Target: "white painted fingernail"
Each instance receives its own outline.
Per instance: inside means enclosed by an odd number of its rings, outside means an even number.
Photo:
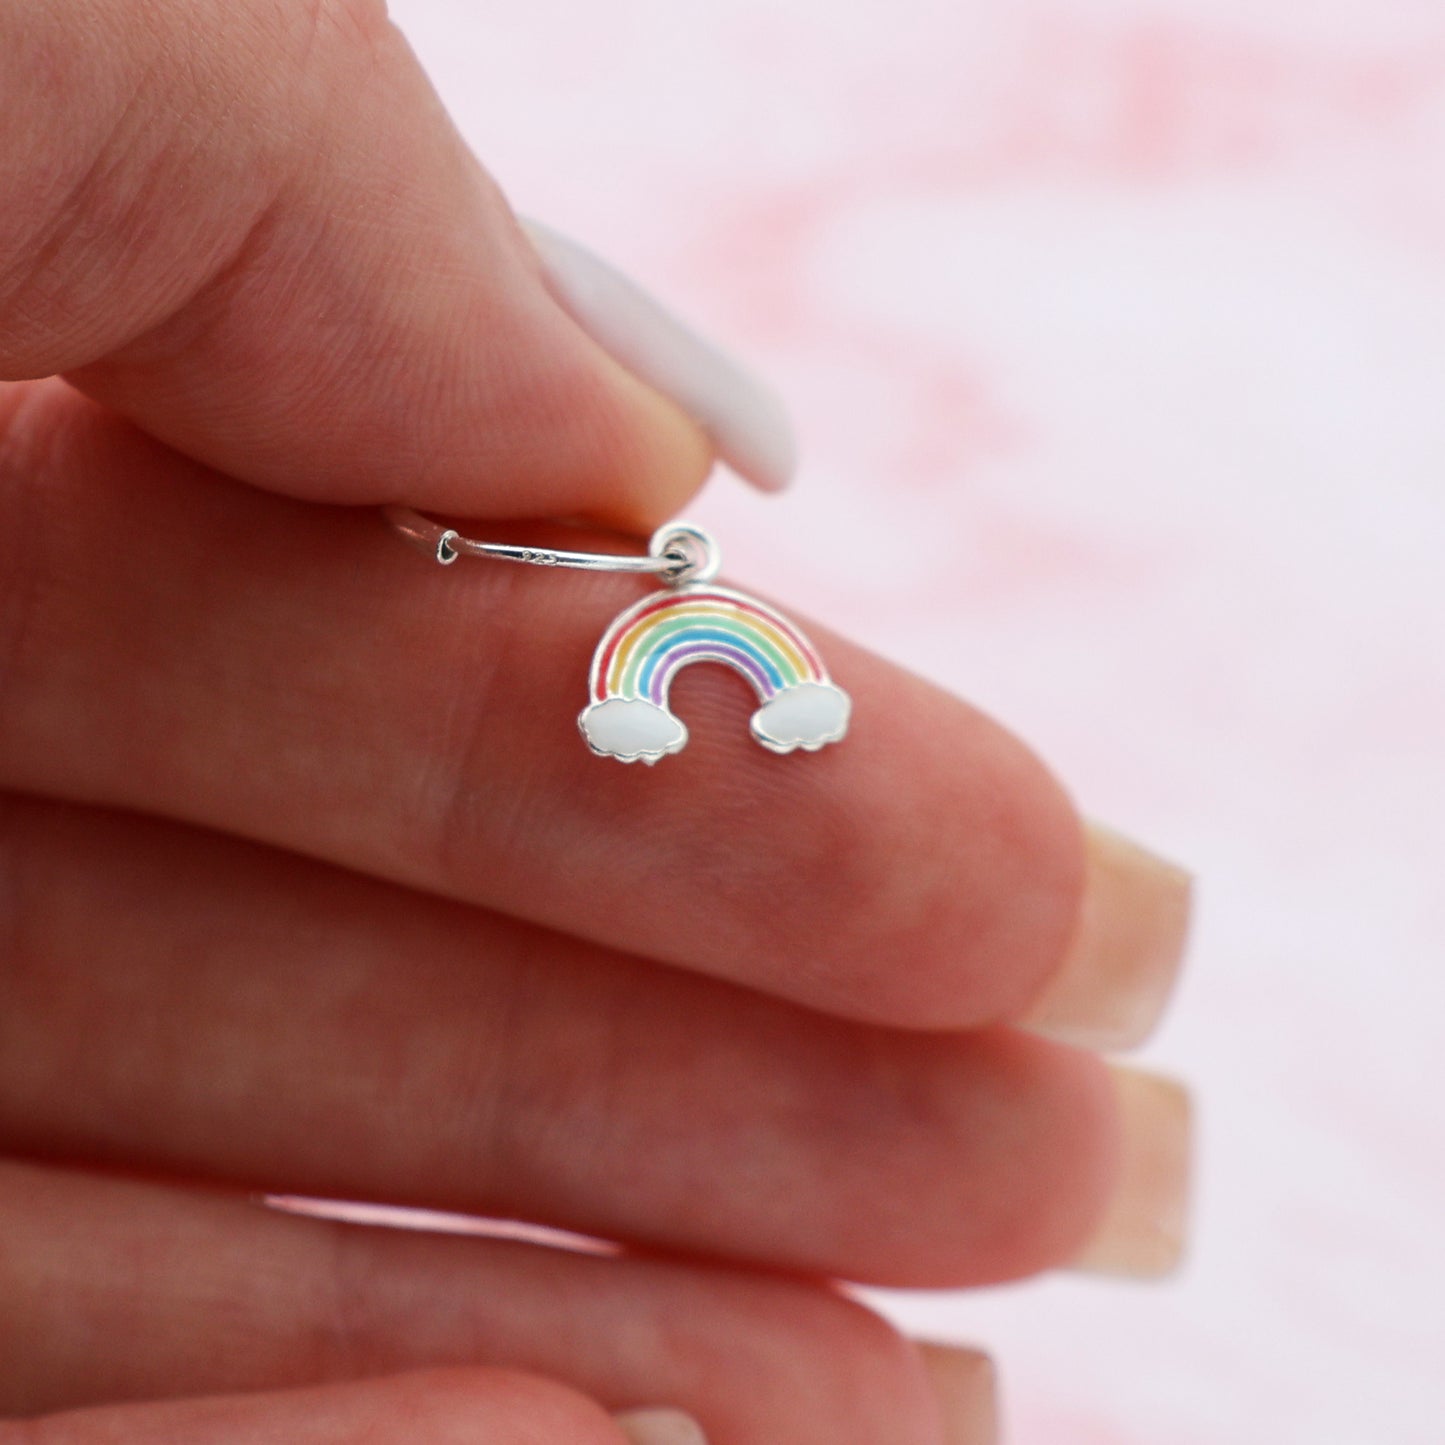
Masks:
[[[649,1408],[626,1412],[614,1417],[633,1445],[707,1445],[705,1434],[695,1419],[682,1411],[669,1408]]]
[[[523,218],[521,223],[541,261],[549,289],[566,311],[594,340],[637,377],[670,398],[706,432],[721,459],[737,473],[764,490],[781,490],[789,483],[796,468],[796,440],[786,409],[774,390],[740,362],[686,325],[632,280],[586,247],[541,223]]]

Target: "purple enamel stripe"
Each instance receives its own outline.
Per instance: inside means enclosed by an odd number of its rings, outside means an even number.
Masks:
[[[650,700],[661,707],[674,673],[691,658],[704,655],[716,658],[723,654],[729,664],[737,667],[748,675],[764,700],[776,695],[777,690],[765,672],[744,650],[713,642],[696,644],[679,649],[669,657],[666,666],[655,673],[650,692]]]

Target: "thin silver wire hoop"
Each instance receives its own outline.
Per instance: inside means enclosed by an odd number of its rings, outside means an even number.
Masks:
[[[483,541],[467,538],[407,507],[389,506],[382,508],[386,520],[404,540],[442,565],[450,565],[462,556],[532,565],[592,571],[655,575],[668,584],[711,580],[718,570],[720,559],[716,543],[703,529],[682,521],[667,524],[652,537],[647,555],[589,553]]]

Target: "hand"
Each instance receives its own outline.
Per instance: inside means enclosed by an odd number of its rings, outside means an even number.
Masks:
[[[828,1281],[956,1287],[1067,1264],[1154,1274],[1178,1253],[1186,1123],[1179,1089],[1096,1056],[1139,1041],[1159,1011],[1180,957],[1188,898],[1183,874],[1078,817],[1056,781],[1018,740],[967,705],[805,621],[855,705],[853,734],[821,755],[779,760],[748,740],[733,677],[692,668],[674,690],[693,741],[653,770],[592,757],[574,725],[592,644],[637,583],[496,566],[428,567],[389,536],[373,507],[393,501],[465,518],[585,518],[592,527],[649,528],[694,493],[719,450],[766,485],[786,472],[787,443],[764,393],[555,236],[529,241],[452,130],[402,40],[368,0],[61,0],[0,9],[0,556],[0,1414],[45,1418],[0,1429],[0,1443],[477,1440],[609,1445],[624,1438],[610,1413],[656,1403],[689,1411],[716,1445],[933,1445],[979,1437],[988,1381],[975,1356],[922,1353]],[[609,1255],[514,1239],[380,1229],[258,1207],[257,1192],[371,1201],[530,1221],[620,1243]],[[682,1441],[679,1417],[653,1414],[626,1428]],[[532,521],[518,537],[576,536]]]

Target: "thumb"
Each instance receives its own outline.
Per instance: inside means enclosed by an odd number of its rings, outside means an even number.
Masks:
[[[538,228],[531,241],[451,125],[411,52],[376,0],[155,0],[139,10],[128,0],[55,0],[50,5],[0,7],[0,196],[0,379],[60,373],[173,446],[240,479],[309,499],[356,503],[398,501],[471,515],[575,515],[639,525],[673,512],[720,454],[761,485],[781,485],[791,464],[787,424],[770,392],[580,248]]]
[[[279,1391],[78,1409],[19,1423],[0,1423],[0,1445],[256,1445],[413,1445],[420,1440],[432,1445],[678,1445],[706,1445],[703,1435],[691,1418],[673,1410],[650,1410],[613,1418],[589,1398],[549,1379],[516,1371],[487,1368],[428,1369],[351,1383]]]

